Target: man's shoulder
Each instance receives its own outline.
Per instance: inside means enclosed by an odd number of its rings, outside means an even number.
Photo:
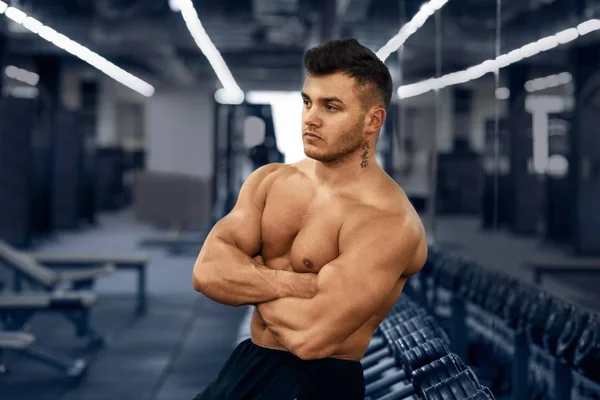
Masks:
[[[392,235],[399,234],[410,234],[419,235],[422,230],[423,226],[421,221],[417,214],[411,209],[377,208],[365,204],[360,211],[348,216],[344,222],[344,228],[353,230],[358,229],[375,231]]]
[[[365,234],[379,236],[382,243],[392,244],[409,241],[419,246],[426,242],[424,226],[418,214],[402,190],[398,188],[398,190],[392,190],[386,194],[385,198],[380,201],[365,201],[355,204],[352,211],[347,214],[340,231],[340,235],[353,235],[361,231]]]
[[[260,186],[270,186],[275,179],[283,173],[290,172],[290,168],[294,168],[289,165],[281,163],[270,163],[258,168],[251,173],[247,180],[254,180],[258,182]]]

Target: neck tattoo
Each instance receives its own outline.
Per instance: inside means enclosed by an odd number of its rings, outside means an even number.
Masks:
[[[369,142],[365,142],[362,147],[363,151],[362,156],[361,168],[366,168],[368,164],[368,160],[369,152],[370,149]]]

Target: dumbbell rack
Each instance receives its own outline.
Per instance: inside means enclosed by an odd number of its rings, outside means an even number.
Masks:
[[[534,399],[565,400],[600,398],[600,384],[576,370],[573,360],[573,347],[577,345],[575,334],[581,334],[582,327],[578,330],[564,323],[565,318],[579,316],[579,311],[571,313],[567,310],[555,311],[563,314],[551,315],[546,322],[543,345],[535,343],[532,336],[539,335],[539,329],[530,318],[541,318],[536,313],[545,310],[537,301],[536,292],[542,300],[554,300],[538,288],[530,287],[507,278],[504,282],[514,286],[515,290],[502,292],[495,304],[478,293],[476,298],[471,296],[476,288],[464,288],[465,284],[481,283],[483,279],[472,278],[483,271],[473,272],[473,268],[481,268],[460,258],[453,258],[433,248],[423,273],[408,281],[408,293],[420,293],[418,297],[447,330],[453,343],[453,350],[469,363],[478,363],[470,357],[473,347],[484,348],[488,359],[493,360],[498,370],[492,374],[492,379],[497,379],[491,387],[495,392],[504,393],[506,388],[512,399]],[[564,336],[570,339],[571,354],[562,347],[563,354],[555,349]],[[498,382],[497,377],[502,375],[502,371],[508,372],[503,382]],[[489,273],[495,275],[491,281],[499,280],[497,273]],[[593,350],[600,354],[597,342]],[[563,304],[561,299],[554,304]],[[595,329],[590,325],[587,329]]]
[[[364,369],[366,399],[371,400],[421,399],[428,400],[448,399],[453,400],[484,400],[495,399],[487,387],[481,385],[475,373],[456,354],[451,352],[448,336],[438,325],[425,308],[418,305],[403,294],[398,303],[379,327],[366,355],[361,362]]]

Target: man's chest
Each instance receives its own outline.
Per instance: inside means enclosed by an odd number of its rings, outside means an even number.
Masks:
[[[279,190],[273,190],[269,194],[264,210],[261,224],[263,256],[267,259],[271,260],[275,267],[285,263],[297,272],[312,272],[316,273],[326,264],[339,256],[338,241],[338,234],[343,221],[342,206],[339,199],[317,195],[313,192],[283,192]]]

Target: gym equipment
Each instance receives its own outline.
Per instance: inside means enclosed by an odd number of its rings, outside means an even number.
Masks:
[[[60,313],[75,320],[85,320],[88,315],[87,311],[97,303],[98,296],[91,293],[79,291],[72,292],[62,291],[50,294],[40,293],[0,293],[0,319],[3,323],[3,329],[9,332],[21,332],[27,323],[36,313],[43,312]],[[13,349],[18,349],[21,354],[28,356],[50,366],[64,371],[69,378],[80,378],[86,372],[88,364],[84,359],[72,359],[54,354],[38,348],[32,347],[33,343],[30,338],[16,335],[12,337],[13,343]],[[90,331],[84,331],[85,324],[78,326],[78,335],[90,334]],[[102,339],[95,335],[94,346],[102,346]]]
[[[96,149],[95,161],[96,191],[96,203],[99,210],[113,211],[122,209],[125,205],[124,167],[125,167],[124,150],[119,147],[104,147]]]
[[[576,348],[573,361],[574,366],[585,376],[600,381],[600,371],[598,367],[600,364],[600,321],[596,318],[591,320],[588,325],[582,333]]]
[[[539,346],[543,346],[543,338],[546,327],[547,316],[550,314],[550,310],[552,306],[552,300],[550,296],[543,292],[538,292],[532,306],[526,319],[527,326],[526,331],[528,335],[528,339],[533,343]]]
[[[284,155],[278,150],[272,115],[271,106],[264,104],[252,104],[230,105],[215,103],[214,146],[214,174],[212,204],[212,219],[214,224],[229,212],[233,207],[237,199],[240,188],[249,173],[254,169],[267,163],[284,162]],[[244,141],[244,124],[248,117],[260,118],[264,123],[265,129],[264,142],[250,149],[246,148]]]
[[[13,290],[18,293],[23,291],[23,284],[26,283],[47,292],[60,293],[61,289],[66,288],[74,290],[82,296],[87,294],[81,289],[90,289],[95,280],[110,275],[116,271],[113,265],[107,264],[93,268],[83,268],[76,270],[57,272],[43,266],[30,257],[15,250],[0,240],[0,260],[14,275],[14,285]],[[64,315],[75,325],[77,337],[86,337],[89,341],[90,346],[95,347],[102,346],[103,338],[93,330],[89,323],[89,315],[90,307],[87,302],[76,308],[65,310],[60,309],[57,311],[64,311]],[[21,312],[18,319],[19,323],[13,329],[20,328],[34,315],[28,312]]]
[[[508,120],[502,117],[498,122],[498,134],[496,138],[496,121],[488,118],[485,122],[485,146],[481,163],[484,171],[483,184],[483,194],[481,198],[482,204],[482,228],[487,229],[492,229],[509,225],[511,220],[511,197],[512,199],[510,176],[510,158]],[[498,149],[496,153],[496,142],[498,145]]]
[[[145,171],[136,175],[134,194],[134,204],[133,211],[136,219],[160,227],[166,231],[159,234],[142,239],[139,244],[142,247],[154,247],[166,250],[171,255],[177,256],[182,255],[197,256],[210,230],[210,180],[199,177],[194,177],[181,174],[150,171]],[[170,196],[163,196],[167,192]]]
[[[511,227],[512,231],[518,234],[532,235],[537,232],[539,220],[541,216],[539,206],[541,199],[543,187],[538,175],[528,166],[533,158],[533,150],[532,117],[526,110],[525,104],[528,93],[525,89],[525,84],[529,78],[531,66],[516,63],[506,68],[508,75],[508,87],[510,91],[510,96],[508,100],[508,114],[510,138],[510,173],[512,202],[511,209],[512,213]]]
[[[361,361],[364,371],[365,380],[371,380],[384,370],[396,363],[396,358],[398,351],[404,351],[437,338],[430,328],[424,328],[416,332],[406,335],[398,337],[397,332],[390,340],[387,347],[380,352],[377,352],[363,358]]]
[[[569,170],[570,149],[569,145],[572,115],[566,113],[548,115],[548,146],[549,166],[545,175],[544,202],[545,215],[543,227],[543,239],[555,242],[566,242],[570,240],[571,234],[571,213],[564,211],[570,209],[572,204],[572,193],[570,189]]]
[[[399,324],[380,328],[386,331],[384,337],[388,343],[397,343],[400,339],[404,338],[415,342],[420,340],[422,341],[429,337],[438,337],[437,332],[441,330],[430,315],[425,317],[416,317]],[[384,347],[384,348],[373,352],[364,357],[361,361],[363,368],[368,368],[384,358],[393,354],[393,347]],[[427,331],[422,329],[427,327]]]
[[[470,149],[468,139],[456,138],[454,142],[453,151],[450,153],[438,155],[438,211],[440,214],[455,215],[478,215],[480,212],[481,204],[480,200],[481,186],[480,160],[479,155]]]
[[[588,312],[578,310],[574,310],[571,316],[567,321],[558,339],[556,351],[556,356],[570,365],[573,365],[574,361],[574,356],[576,347],[587,324],[590,318],[590,316]]]
[[[1,172],[0,177],[0,208],[2,212],[2,218],[0,218],[0,238],[15,246],[25,247],[30,245],[33,233],[30,221],[32,217],[33,208],[30,200],[33,194],[30,182],[31,164],[35,158],[32,152],[32,134],[35,112],[36,102],[32,100],[7,97],[0,102],[0,115],[3,121],[0,127],[0,168]]]
[[[451,398],[460,399],[476,394],[480,387],[479,381],[471,369],[466,369],[458,374],[447,379],[425,390],[423,394],[423,399],[453,399]]]
[[[485,390],[480,384],[472,370],[468,369],[456,372],[450,366],[447,371],[442,367],[437,375],[435,370],[428,373],[422,373],[414,377],[412,384],[399,388],[394,389],[390,392],[380,397],[366,397],[366,399],[391,400],[405,399],[411,396],[416,395],[418,399],[430,400],[447,399],[451,400],[456,399],[465,399],[481,392],[489,396],[491,392]]]
[[[78,113],[60,109],[55,117],[53,141],[54,150],[52,164],[52,178],[50,202],[51,206],[51,223],[54,230],[73,230],[79,228],[81,210],[83,206],[81,195],[84,189],[83,163],[84,157],[84,138]]]
[[[406,346],[406,343],[401,344],[398,341],[394,352],[397,364],[402,366],[402,371],[385,376],[380,379],[366,385],[366,395],[372,394],[379,390],[388,387],[392,384],[400,382],[410,377],[412,372],[424,366],[449,354],[450,350],[440,339],[437,338],[421,343],[416,346]],[[409,347],[411,350],[405,350]],[[370,372],[369,378],[372,373]]]
[[[597,313],[574,306],[559,298],[544,292],[540,288],[494,272],[487,271],[479,265],[448,254],[439,254],[442,250],[434,248],[424,270],[433,287],[429,290],[446,294],[426,298],[427,306],[435,311],[452,303],[449,314],[443,317],[449,319],[454,327],[450,332],[466,342],[470,352],[459,352],[463,343],[453,340],[453,352],[459,355],[467,365],[477,367],[477,375],[488,382],[494,393],[513,398],[565,400],[580,398],[594,398],[600,396],[600,378],[597,371],[600,359],[600,318]],[[371,374],[376,367],[380,369],[392,368],[390,360],[385,358],[386,365],[379,365],[367,371]],[[449,282],[454,270],[461,270],[456,282]],[[484,399],[489,395],[485,392],[470,396]]]
[[[87,274],[87,271],[110,266],[120,271],[127,270],[137,273],[136,282],[136,304],[135,311],[136,315],[144,315],[147,308],[147,291],[146,289],[147,271],[151,261],[150,257],[142,254],[138,255],[123,255],[119,256],[84,254],[65,254],[43,253],[28,253],[29,257],[40,265],[53,269],[60,269],[76,275],[80,273]],[[81,289],[88,289],[87,282],[83,281],[83,284],[75,284],[74,288]]]
[[[35,338],[32,334],[25,332],[11,332],[0,330],[0,375],[5,375],[9,372],[8,368],[2,361],[2,354],[4,350],[23,350],[28,348],[32,346],[35,342]]]
[[[551,313],[547,321],[544,333],[542,340],[544,349],[554,356],[557,356],[557,349],[558,341],[563,329],[570,318],[573,311],[573,307],[559,300],[555,300],[551,310]]]
[[[385,335],[386,331],[393,328],[404,320],[419,316],[425,317],[426,313],[421,309],[417,310],[413,309],[398,312],[397,314],[392,312],[376,329],[373,339],[369,345],[365,354],[369,354],[374,351],[379,350],[387,343],[390,343],[388,339]]]
[[[99,84],[95,81],[89,81],[83,80],[80,85],[81,105],[80,113],[81,127],[84,138],[84,157],[82,164],[81,177],[82,181],[80,217],[93,226],[96,222],[96,194],[95,187],[96,183],[95,168],[96,139],[97,135],[97,116],[99,92]]]
[[[600,250],[600,226],[597,222],[597,206],[600,202],[600,196],[597,189],[600,185],[600,155],[597,149],[600,148],[600,138],[597,132],[599,121],[600,110],[593,96],[588,95],[596,86],[596,77],[597,69],[592,67],[600,60],[600,52],[595,45],[588,44],[571,49],[569,56],[572,67],[571,73],[575,84],[575,106],[573,110],[573,129],[569,133],[570,144],[569,177],[570,183],[569,187],[572,195],[571,214],[571,242],[577,254],[597,254]]]

